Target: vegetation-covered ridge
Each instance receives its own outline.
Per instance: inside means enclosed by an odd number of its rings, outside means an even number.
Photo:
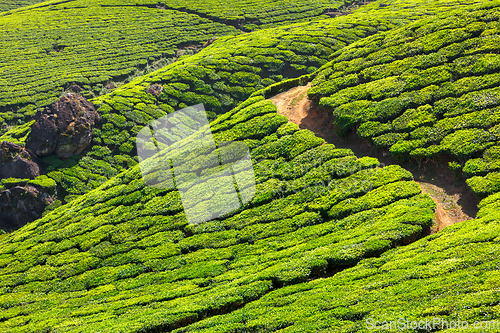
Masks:
[[[234,27],[204,19],[192,14],[143,6],[128,5],[136,2],[119,1],[115,7],[109,2],[76,0],[67,2],[51,2],[33,6],[26,10],[20,10],[0,13],[0,28],[3,32],[0,44],[2,59],[0,66],[2,73],[0,80],[0,108],[3,112],[0,116],[7,121],[26,115],[34,114],[37,107],[45,106],[56,100],[65,88],[72,83],[80,84],[85,90],[99,94],[112,79],[123,79],[157,60],[175,57],[177,50],[187,45],[201,45],[214,36],[240,33]],[[18,107],[26,107],[19,112]]]
[[[127,84],[109,95],[94,99],[104,120],[95,131],[93,146],[88,154],[65,160],[46,158],[50,178],[31,180],[3,179],[0,187],[9,188],[21,182],[55,189],[54,180],[70,202],[47,212],[44,217],[0,238],[0,332],[290,332],[368,331],[365,320],[419,320],[436,317],[473,322],[500,318],[499,270],[500,190],[482,201],[476,219],[458,223],[426,238],[437,206],[428,195],[423,194],[410,173],[399,166],[382,166],[376,158],[354,156],[352,151],[335,147],[278,115],[268,95],[315,77],[310,95],[334,113],[340,131],[354,129],[402,159],[445,158],[454,169],[466,172],[467,165],[482,165],[490,158],[487,171],[478,171],[470,180],[495,183],[496,112],[498,108],[496,95],[498,2],[448,13],[449,2],[388,1],[373,3],[351,15],[229,37],[221,37],[201,53]],[[189,225],[179,191],[144,185],[162,173],[151,173],[144,181],[134,152],[135,136],[144,125],[179,108],[202,102],[216,119],[210,126],[218,146],[218,158],[236,158],[224,150],[224,142],[235,141],[249,146],[256,179],[256,193],[252,200],[232,213],[198,225]],[[210,196],[212,184],[218,183],[221,168],[205,150],[187,156],[183,167],[187,177],[200,174],[208,177],[201,197]],[[212,9],[194,1],[193,9],[174,12],[165,2],[156,9],[184,17],[194,9],[207,17]],[[30,131],[28,123],[10,130],[3,138],[22,143]],[[111,8],[155,10],[146,0],[143,5],[94,6],[94,13]],[[58,12],[77,10],[77,0],[46,7],[43,3],[34,11],[60,5]],[[389,32],[378,33],[436,13],[440,14]],[[443,138],[413,147],[411,142],[435,138],[442,129]],[[162,87],[159,96],[145,92],[153,83]],[[221,23],[222,34],[239,34]],[[315,71],[335,51],[332,62]],[[22,9],[0,16],[21,15]],[[346,45],[373,34],[350,47]],[[418,155],[418,148],[432,153]],[[397,151],[409,141],[410,148]]]
[[[140,128],[149,121],[188,105],[203,103],[211,117],[228,111],[257,90],[285,79],[311,73],[324,64],[332,53],[361,38],[393,28],[406,22],[448,8],[448,4],[437,1],[427,2],[424,7],[418,1],[400,6],[397,1],[372,4],[371,13],[359,12],[362,8],[349,15],[323,20],[258,31],[233,37],[222,37],[196,55],[184,59],[122,86],[112,93],[93,100],[105,120],[94,133],[94,147],[84,158],[78,157],[64,161],[53,158],[46,159],[45,164],[51,176],[59,185],[59,198],[69,200],[98,186],[111,177],[135,164],[135,136]],[[0,139],[23,144],[29,132],[29,124],[13,128]],[[151,84],[162,84],[163,90],[158,98],[144,91]]]
[[[355,128],[359,135],[369,138],[378,146],[387,149],[400,160],[411,159],[421,162],[430,159],[443,159],[449,162],[450,168],[468,177],[467,184],[480,198],[500,191],[499,158],[500,97],[498,88],[500,81],[500,51],[499,26],[500,6],[498,2],[488,2],[472,10],[462,10],[412,23],[405,27],[367,38],[338,52],[330,63],[324,66],[312,83],[312,87],[308,93],[311,98],[319,99],[319,104],[333,111],[336,123],[341,133]]]
[[[461,329],[465,332],[499,332],[498,319],[500,315],[499,271],[500,261],[500,217],[497,210],[486,214],[480,211],[481,218],[456,224],[412,244],[385,252],[380,257],[362,260],[356,266],[337,273],[334,277],[320,278],[272,291],[255,301],[250,302],[243,307],[230,313],[208,318],[187,327],[172,331],[178,333],[238,332],[365,332],[379,331],[390,332],[457,332],[453,328],[460,320],[463,329],[467,323],[469,330]],[[423,324],[419,330],[413,322],[440,322],[435,327],[432,323],[430,329]],[[383,328],[383,322],[393,323],[389,330],[389,323]],[[375,331],[373,326],[376,322],[379,329]],[[475,323],[479,329],[473,329]]]
[[[293,2],[285,1],[273,2],[270,9],[266,1],[245,2],[239,5],[215,6],[220,2],[189,2],[188,8],[153,0],[126,1],[78,0],[50,1],[19,9],[0,13],[0,29],[4,32],[0,38],[0,52],[2,56],[0,63],[0,123],[14,124],[18,119],[25,121],[23,117],[34,114],[36,108],[46,106],[59,97],[63,90],[73,83],[79,84],[88,96],[103,94],[114,85],[113,81],[122,81],[148,68],[157,68],[174,61],[183,49],[201,47],[212,38],[243,33],[238,20],[260,20],[267,23],[274,22],[274,26],[290,23],[299,19],[326,18],[320,14],[330,8],[334,9],[344,5],[342,1]],[[207,6],[218,13],[207,15],[198,6]]]
[[[9,125],[25,123],[38,107],[44,107],[55,101],[70,84],[77,83],[83,88],[86,97],[98,96],[142,73],[149,72],[173,62],[184,53],[192,53],[214,37],[238,34],[242,32],[239,25],[233,22],[253,22],[257,16],[260,22],[275,22],[270,24],[258,25],[259,28],[284,25],[294,22],[302,15],[309,21],[319,20],[325,16],[314,14],[319,11],[329,12],[333,9],[352,5],[336,1],[300,2],[279,1],[269,9],[266,1],[245,2],[224,6],[219,3],[190,1],[187,8],[172,3],[168,5],[154,0],[107,2],[100,0],[75,0],[61,1],[55,0],[0,13],[0,29],[5,32],[0,39],[0,51],[3,55],[0,68],[3,74],[0,80],[0,124]],[[449,3],[436,0],[423,2],[419,0],[407,2],[391,1],[378,2],[358,14],[357,19],[368,22],[378,21],[381,30],[448,9]],[[456,7],[474,2],[467,0],[459,3],[453,2]],[[366,36],[355,32],[359,38]]]
[[[412,175],[398,166],[380,167],[376,158],[356,158],[351,151],[334,147],[307,130],[301,130],[276,113],[276,107],[261,96],[255,96],[211,124],[214,138],[219,145],[228,140],[245,142],[250,148],[257,182],[256,196],[242,209],[221,219],[188,226],[179,194],[176,190],[161,189],[145,186],[138,165],[120,174],[100,187],[80,197],[0,240],[0,330],[7,332],[55,330],[62,332],[150,332],[176,328],[216,314],[233,310],[275,289],[353,265],[363,258],[370,257],[419,238],[432,225],[435,203],[412,180]],[[208,175],[220,168],[207,165],[208,156],[195,156],[184,164],[193,166],[194,173],[203,165]]]
[[[25,7],[42,2],[44,2],[44,0],[6,0],[1,3],[0,4],[0,12],[10,11],[11,10],[23,7]]]
[[[93,148],[83,156],[67,160],[61,160],[51,156],[43,160],[49,174],[59,185],[60,199],[70,200],[97,187],[105,181],[136,164],[135,138],[139,130],[149,122],[183,107],[203,103],[211,118],[228,111],[247,98],[257,90],[285,79],[313,72],[327,62],[328,56],[337,50],[360,38],[391,26],[380,19],[364,19],[341,17],[339,18],[258,31],[229,38],[220,38],[211,45],[197,54],[134,80],[111,93],[92,100],[103,118],[93,135]],[[10,129],[1,139],[23,144],[30,130],[28,124]],[[161,93],[157,96],[145,91],[152,85],[161,85]]]

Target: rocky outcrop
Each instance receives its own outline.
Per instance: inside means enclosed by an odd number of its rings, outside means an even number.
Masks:
[[[115,84],[113,82],[110,82],[106,83],[104,87],[109,90],[112,90],[117,88]]]
[[[0,143],[0,179],[11,178],[33,179],[40,175],[40,169],[38,164],[34,161],[34,157],[25,149],[22,146],[9,142],[4,141]]]
[[[0,191],[0,229],[8,231],[17,229],[36,219],[40,218],[42,213],[46,207],[54,201],[54,198],[41,187],[29,185],[23,186],[15,186],[11,188]]]
[[[75,154],[79,154],[91,143],[92,139],[93,128],[100,118],[93,105],[83,97],[77,94],[68,93],[55,102],[43,112],[37,112],[31,132],[28,137],[26,145],[27,149],[40,157],[48,155],[55,152],[60,158],[67,158]]]
[[[35,122],[32,126],[31,132],[27,139],[26,147],[32,152],[38,156],[45,156],[51,154],[55,150],[57,143],[57,135],[58,133],[56,123],[56,115],[48,113],[43,113],[39,110],[35,116]]]
[[[150,85],[147,89],[146,87],[146,93],[147,93],[151,94],[157,98],[159,98],[160,95],[163,90],[163,86],[159,84],[152,84],[154,85]]]
[[[70,91],[74,92],[75,93],[79,93],[83,90],[80,86],[76,84],[73,84],[69,86],[67,90]]]

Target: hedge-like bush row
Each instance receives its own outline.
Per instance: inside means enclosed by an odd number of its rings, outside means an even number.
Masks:
[[[480,198],[500,190],[496,184],[494,172],[498,170],[498,157],[490,152],[498,146],[500,122],[500,68],[498,19],[500,10],[496,3],[485,7],[477,6],[470,10],[461,9],[412,23],[403,28],[395,29],[366,38],[336,53],[331,62],[324,66],[312,81],[312,87],[307,94],[333,113],[340,135],[355,129],[360,136],[371,139],[377,146],[388,150],[400,160],[414,159],[420,162],[429,159],[452,158],[453,169],[471,178],[467,183]]]
[[[350,268],[324,279],[317,279],[271,291],[259,299],[229,313],[207,318],[185,327],[172,331],[178,333],[197,332],[210,332],[259,331],[263,332],[284,331],[288,332],[359,331],[443,331],[452,331],[459,321],[462,329],[468,324],[469,330],[498,331],[498,297],[497,282],[500,277],[497,268],[500,262],[496,254],[499,250],[498,237],[500,230],[500,218],[497,205],[495,210],[490,210],[485,216],[449,227],[439,233],[409,245],[384,253],[378,258],[362,260],[356,267]],[[373,240],[362,248],[375,248],[383,246],[383,242]],[[350,247],[350,252],[360,251],[361,248]],[[483,207],[485,213],[490,204]],[[476,322],[478,328],[472,328]]]
[[[156,329],[168,330],[255,300],[276,288],[301,282],[324,272],[354,265],[363,258],[375,256],[391,248],[417,238],[432,225],[435,203],[426,195],[421,194],[410,173],[397,166],[380,167],[375,158],[356,158],[351,151],[326,144],[310,132],[289,124],[284,117],[276,114],[276,107],[261,97],[254,98],[236,111],[228,112],[225,121],[213,124],[218,129],[214,136],[221,148],[226,139],[247,142],[254,162],[257,184],[257,193],[247,205],[223,217],[197,225],[188,225],[179,193],[175,190],[145,186],[138,164],[64,206],[48,211],[45,216],[0,240],[0,330],[14,332],[43,330],[137,332]],[[108,154],[106,149],[95,146],[92,156],[86,156],[64,172],[61,181],[86,178],[81,163],[86,163],[98,173],[117,172],[93,157]],[[190,154],[186,163],[196,170],[195,163],[206,163],[204,157]]]

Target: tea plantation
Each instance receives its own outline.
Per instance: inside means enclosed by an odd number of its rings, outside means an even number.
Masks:
[[[274,290],[241,308],[230,313],[212,317],[172,332],[369,332],[373,331],[386,332],[498,332],[499,305],[500,301],[499,287],[500,217],[497,213],[451,226],[438,233],[407,246],[388,251],[379,257],[362,260],[353,268],[347,269],[331,277],[318,279]],[[379,330],[374,330],[372,325],[376,322],[395,322],[392,328],[381,329],[384,324],[378,324]],[[424,325],[426,320],[432,324],[434,319],[441,324],[429,328]],[[468,324],[470,329],[451,329],[460,321],[461,328]],[[404,326],[398,326],[402,318]]]
[[[207,1],[197,0],[186,2],[188,3],[171,0],[159,2],[165,8],[194,11],[198,14],[216,18],[225,22],[233,23],[243,30],[248,31],[263,27],[273,26],[286,22],[310,21],[312,19],[316,19],[327,18],[331,15],[339,14],[338,11],[345,5],[350,5],[356,1],[351,0],[345,1],[326,0],[306,1],[293,1],[281,0],[269,2],[261,1],[246,1],[238,0],[234,1],[230,0],[218,1],[211,0]]]
[[[88,96],[99,95],[114,85],[113,81],[123,81],[146,70],[161,67],[172,62],[187,51],[191,52],[214,37],[243,33],[238,20],[253,20],[257,17],[264,22],[274,22],[283,24],[310,17],[325,18],[319,14],[330,8],[343,7],[342,1],[319,1],[311,7],[311,3],[306,1],[294,1],[295,7],[291,8],[288,1],[274,2],[268,6],[266,1],[243,2],[238,6],[214,6],[214,2],[191,2],[191,8],[181,8],[152,0],[129,1],[71,0],[67,1],[52,1],[0,13],[0,53],[2,57],[0,64],[0,123],[16,124],[25,120],[22,116],[30,116],[36,112],[36,108],[46,106],[56,100],[69,85],[75,83],[80,85]],[[195,11],[200,5],[209,7],[218,12],[217,16]],[[19,2],[8,0],[4,9],[19,6]],[[238,14],[232,14],[222,8],[230,8]]]
[[[37,107],[45,106],[56,100],[70,83],[76,83],[90,93],[100,93],[108,82],[116,78],[123,79],[134,74],[136,70],[161,59],[172,59],[183,45],[201,45],[212,37],[239,33],[234,27],[208,20],[195,15],[177,11],[165,10],[139,5],[129,5],[122,0],[115,7],[111,2],[77,0],[68,2],[40,5],[8,12],[0,13],[0,28],[3,32],[0,43],[0,52],[2,56],[0,67],[2,74],[0,81],[0,108],[4,113],[0,114],[3,119],[11,123],[13,118],[33,114]],[[20,113],[15,111],[20,107],[24,108]]]
[[[500,59],[498,54],[500,46],[498,35],[500,9],[497,4],[489,4],[472,11],[458,11],[454,14],[416,22],[405,27],[377,35],[350,46],[335,55],[334,60],[324,66],[316,77],[308,94],[333,113],[341,133],[354,129],[360,135],[370,139],[378,146],[384,148],[401,160],[411,159],[421,163],[427,160],[448,160],[451,169],[468,177],[467,183],[478,196],[483,197],[500,191],[498,155],[499,99],[498,95]]]
[[[396,27],[408,21],[448,8],[448,4],[435,1],[421,7],[417,1],[396,9],[377,5],[369,9],[369,16],[364,12],[308,23],[301,23],[281,28],[267,29],[231,37],[221,37],[197,54],[140,77],[110,93],[94,99],[93,103],[100,107],[99,111],[105,120],[94,133],[94,148],[84,156],[64,161],[51,157],[44,160],[50,177],[60,185],[59,196],[61,200],[68,201],[96,187],[136,163],[135,136],[140,128],[149,121],[188,105],[203,103],[212,119],[236,106],[258,90],[283,80],[314,72],[328,61],[330,55],[349,44],[364,37]],[[0,139],[23,144],[29,132],[26,124],[9,131]],[[154,84],[162,84],[163,90],[158,98],[145,92],[146,88]],[[36,111],[34,107],[28,107],[30,115]],[[389,11],[393,17],[388,20]],[[31,92],[26,98],[32,98]]]
[[[422,195],[411,174],[398,166],[380,167],[376,158],[357,158],[347,149],[338,149],[306,130],[301,130],[276,113],[276,107],[261,96],[255,96],[211,124],[214,138],[219,145],[228,140],[243,141],[251,148],[258,189],[252,201],[239,211],[220,219],[196,225],[187,224],[178,192],[145,186],[138,165],[122,173],[98,188],[13,233],[0,243],[1,330],[12,332],[40,331],[133,332],[172,329],[214,314],[235,309],[277,288],[304,281],[319,274],[355,265],[358,261],[419,238],[432,223],[435,205],[427,195]]]
[[[4,1],[4,2],[0,4],[0,12],[8,11],[22,7],[24,7],[38,3],[43,2],[43,0],[15,0],[13,1]]]
[[[236,106],[258,90],[286,79],[313,72],[326,63],[330,54],[363,36],[374,34],[380,29],[386,29],[381,19],[360,20],[355,18],[349,21],[342,16],[334,20],[324,20],[308,24],[300,24],[284,28],[262,30],[234,37],[220,38],[207,48],[195,55],[138,78],[110,93],[92,100],[104,120],[94,132],[94,146],[84,157],[78,156],[73,159],[63,160],[50,156],[44,160],[49,176],[60,185],[60,198],[67,201],[92,189],[136,163],[135,137],[140,129],[150,121],[187,106],[203,103],[212,119]],[[23,144],[29,132],[29,125],[25,124],[13,128],[0,139]],[[158,97],[146,92],[147,88],[155,84],[163,87]]]
[[[66,160],[50,155],[42,159],[42,176],[34,179],[0,179],[0,192],[18,186],[37,185],[58,196],[42,217],[9,234],[0,233],[0,332],[143,332],[230,332],[370,332],[369,322],[435,320],[476,322],[500,321],[500,30],[500,2],[392,0],[369,3],[318,1],[153,1],[55,0],[31,5],[11,0],[0,6],[0,111],[4,127],[0,140],[25,145],[37,107],[49,105],[72,83],[80,84],[100,115],[89,149]],[[384,165],[375,158],[356,154],[290,122],[268,98],[311,82],[308,96],[320,112],[331,113],[339,136],[355,133],[401,162],[421,166],[429,163],[444,164],[481,200],[477,216],[430,235],[439,205],[423,192],[411,173],[398,165]],[[191,105],[202,104],[206,107],[215,148],[191,151],[184,140],[139,163],[137,149],[163,147],[158,137],[149,145],[136,135],[160,118]],[[194,204],[200,214],[214,214],[207,222],[190,225],[186,203],[178,190],[200,175],[206,177]],[[231,147],[248,148],[255,178],[255,194],[243,201],[245,185],[236,181],[239,152]],[[240,207],[227,214],[228,196],[213,195],[230,167],[232,184],[237,188]],[[158,186],[170,176],[162,174],[169,153],[183,156],[181,165],[170,160],[168,166],[184,172],[171,171],[172,186]],[[392,332],[456,332],[452,327],[388,329]],[[226,212],[222,217],[204,207],[210,201]],[[499,332],[500,326],[482,331]]]
[[[217,37],[241,34],[245,31],[266,27],[276,27],[303,20],[308,20],[302,27],[325,18],[321,13],[328,12],[338,13],[336,8],[345,9],[355,5],[350,2],[332,1],[294,1],[292,6],[289,0],[269,3],[265,1],[231,1],[231,6],[219,1],[190,1],[189,6],[151,0],[129,1],[76,0],[62,1],[55,0],[0,13],[0,29],[3,33],[0,37],[0,72],[0,126],[24,124],[38,107],[42,108],[53,102],[72,84],[78,84],[83,90],[83,96],[90,98],[104,94],[137,76],[168,65],[186,54],[192,54]],[[303,37],[285,48],[294,52],[298,57],[291,59],[292,69],[304,72],[317,66],[319,58],[323,61],[325,53],[329,49],[336,51],[354,38],[360,39],[377,30],[384,30],[427,15],[447,10],[451,4],[440,0],[426,1],[417,0],[399,5],[397,0],[370,7],[340,22],[341,31],[330,31],[327,37],[317,30],[308,39]],[[319,39],[329,40],[331,45],[325,50],[312,50]],[[460,3],[452,2],[454,6],[466,5],[473,0],[465,0]],[[16,6],[17,1],[7,0],[6,6]],[[274,49],[264,43],[260,47]],[[280,62],[275,61],[272,66],[279,67]],[[340,41],[335,39],[337,34],[342,35]],[[240,88],[236,93],[245,94]],[[329,19],[327,25],[336,21]],[[311,60],[303,57],[317,57]],[[268,30],[267,35],[274,34]],[[287,75],[298,75],[294,72]],[[339,42],[344,45],[335,46]]]

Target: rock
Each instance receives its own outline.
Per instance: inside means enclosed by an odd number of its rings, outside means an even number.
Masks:
[[[94,125],[100,120],[100,116],[95,110],[94,106],[82,96],[72,93],[68,93],[55,102],[43,112],[37,112],[31,132],[28,137],[26,147],[35,154],[40,157],[49,155],[54,152],[61,158],[67,158],[73,155],[81,153],[91,142]]]
[[[79,93],[84,89],[82,88],[76,84],[73,84],[69,86],[67,90],[70,91],[74,92],[75,93]]]
[[[154,84],[152,85],[151,85],[146,89],[146,93],[152,94],[153,95],[157,98],[159,98],[160,95],[163,90],[163,86],[159,84]]]
[[[54,201],[54,198],[40,187],[27,185],[25,186],[17,186],[4,190],[0,192],[0,229],[9,231],[18,229],[28,223],[40,218],[46,207]]]
[[[35,116],[35,123],[32,125],[31,132],[28,137],[27,141],[26,146],[29,150],[38,156],[45,156],[51,154],[55,150],[57,143],[57,131],[55,115],[53,114],[49,114],[38,111]]]
[[[105,84],[105,88],[109,90],[111,90],[116,89],[116,85],[112,82],[108,82]]]
[[[8,178],[12,178],[33,179],[40,175],[40,168],[35,159],[28,151],[21,146],[13,143],[4,141],[0,143],[0,179]]]

